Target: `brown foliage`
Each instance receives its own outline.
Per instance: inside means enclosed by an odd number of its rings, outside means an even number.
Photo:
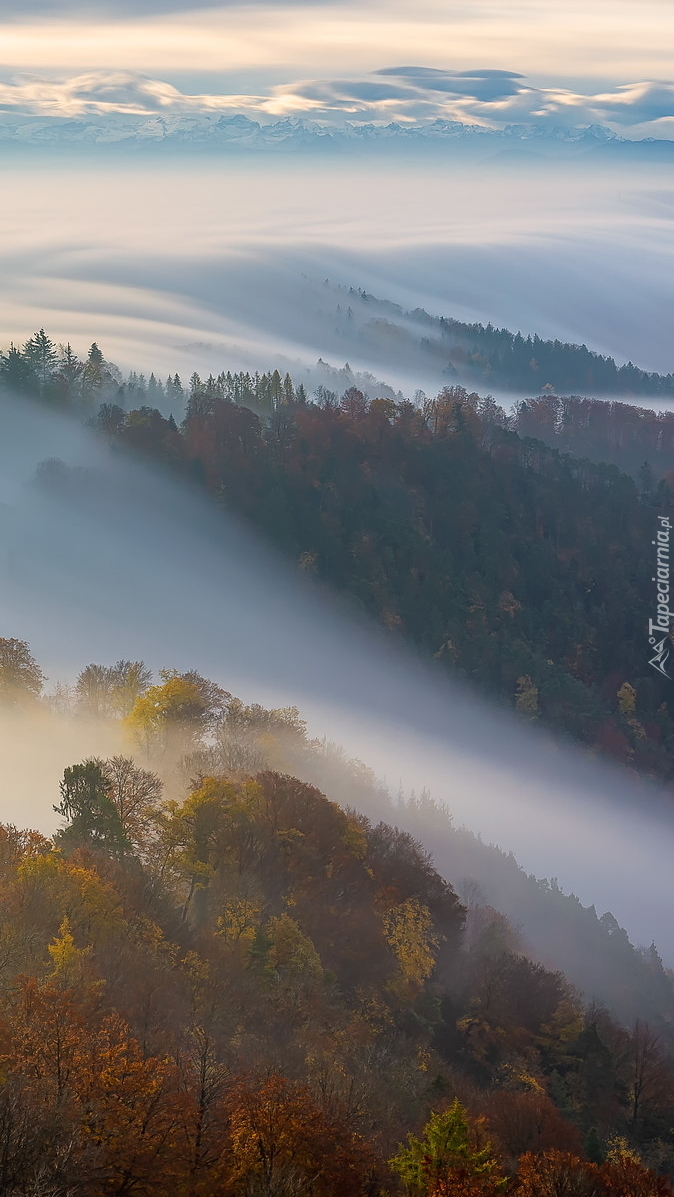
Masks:
[[[539,1153],[554,1149],[565,1152],[580,1153],[582,1146],[582,1139],[578,1130],[564,1117],[546,1094],[540,1091],[526,1092],[510,1092],[500,1090],[490,1095],[483,1108],[489,1130],[507,1156],[514,1160],[527,1153]]]
[[[581,1159],[570,1153],[553,1149],[540,1154],[527,1153],[520,1160],[514,1190],[518,1197],[665,1197],[673,1191],[668,1180],[658,1176],[646,1167],[628,1149],[620,1148],[609,1153],[606,1163],[600,1166]]]
[[[314,1197],[357,1197],[361,1192],[372,1161],[366,1144],[350,1130],[326,1117],[307,1089],[276,1074],[259,1084],[240,1082],[229,1094],[231,1159],[230,1178],[234,1192],[257,1197],[292,1197],[296,1194],[310,1194]]]

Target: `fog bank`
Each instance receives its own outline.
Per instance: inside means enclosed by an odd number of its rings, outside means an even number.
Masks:
[[[314,364],[319,357],[372,372],[407,391],[437,387],[441,374],[379,342],[349,332],[346,304],[323,290],[324,282],[362,289],[410,309],[421,305],[434,314],[481,321],[576,342],[663,373],[672,369],[669,316],[674,298],[673,192],[669,165],[607,164],[602,168],[572,161],[561,164],[504,158],[480,164],[439,156],[437,161],[337,161],[303,157],[206,160],[188,155],[152,162],[78,158],[6,159],[0,167],[4,202],[0,218],[0,326],[5,346],[43,325],[57,341],[71,340],[80,353],[95,339],[122,368],[167,373]]]
[[[456,819],[515,853],[528,871],[559,878],[560,884],[600,910],[610,909],[638,943],[655,938],[668,961],[674,963],[671,917],[671,798],[617,770],[588,761],[574,748],[555,745],[460,687],[300,579],[234,520],[210,508],[203,499],[90,441],[84,430],[31,406],[4,400],[0,412],[0,502],[0,634],[28,640],[52,680],[71,680],[86,663],[143,657],[152,667],[195,668],[246,700],[275,706],[297,704],[309,718],[312,733],[327,735],[382,773],[392,787],[427,787],[453,811]],[[11,739],[3,745],[10,774],[27,778],[18,801],[12,784],[4,789],[1,819],[52,829],[60,759],[51,784],[36,763],[41,747],[13,749]],[[37,462],[53,455],[78,468],[63,481],[34,483]]]

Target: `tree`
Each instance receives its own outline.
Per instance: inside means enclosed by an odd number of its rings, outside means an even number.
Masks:
[[[510,1162],[514,1162],[522,1155],[528,1152],[537,1154],[545,1150],[556,1149],[580,1155],[582,1148],[582,1137],[577,1129],[560,1111],[548,1095],[538,1087],[521,1091],[509,1089],[497,1089],[488,1094],[483,1107],[489,1131],[493,1135]]]
[[[230,1069],[221,1061],[213,1038],[203,1026],[195,1026],[181,1046],[179,1065],[182,1084],[188,1099],[183,1105],[183,1127],[189,1176],[189,1188],[185,1190],[189,1197],[210,1197],[221,1194],[230,1166],[228,1153],[222,1150],[227,1137],[227,1110],[225,1098],[231,1079]]]
[[[1,376],[4,387],[12,393],[34,395],[38,388],[38,381],[30,362],[21,351],[11,344],[7,354],[2,356],[0,363]]]
[[[242,1082],[233,1088],[229,1097],[231,1166],[230,1179],[236,1193],[246,1197],[300,1197],[356,1197],[361,1194],[369,1163],[369,1153],[355,1135],[336,1121],[327,1119],[305,1085],[290,1084],[282,1075],[274,1074],[261,1083]]]
[[[265,934],[269,947],[266,957],[268,965],[273,971],[279,991],[284,1000],[293,1007],[299,1006],[303,999],[314,991],[323,978],[323,970],[320,958],[311,940],[301,932],[297,922],[284,913],[271,919],[265,929]]]
[[[80,390],[84,366],[72,349],[71,344],[67,342],[66,346],[60,346],[58,366],[55,377],[55,381],[59,391],[65,403],[71,403],[80,398]]]
[[[181,412],[184,406],[185,396],[181,380],[177,373],[172,377],[168,376],[165,387],[165,393],[171,409]]]
[[[104,360],[103,355],[95,341],[90,347],[82,373],[82,386],[84,395],[88,398],[101,391],[104,379]]]
[[[478,1143],[483,1124],[479,1119],[472,1127],[463,1106],[456,1099],[447,1110],[440,1114],[433,1112],[425,1128],[422,1140],[409,1134],[407,1146],[402,1146],[390,1162],[392,1169],[400,1176],[411,1197],[423,1197],[446,1193],[496,1193],[502,1191],[507,1181],[499,1175],[499,1166],[489,1142]],[[483,1188],[467,1187],[467,1181],[481,1182]]]
[[[42,328],[27,341],[24,347],[24,356],[38,380],[42,397],[56,369],[58,358],[57,348]]]
[[[640,489],[640,495],[642,502],[649,503],[654,489],[655,482],[655,478],[653,470],[649,462],[645,460],[640,468],[638,474]]]
[[[435,969],[435,953],[438,943],[438,938],[433,932],[433,921],[429,909],[414,898],[395,906],[384,914],[383,919],[385,936],[396,957],[401,971],[403,982],[402,990],[407,997],[419,991]]]
[[[618,1137],[609,1142],[605,1163],[600,1169],[602,1197],[665,1197],[672,1192],[671,1182],[666,1178],[658,1176],[644,1165],[639,1156],[629,1148],[626,1140]]]
[[[142,849],[145,844],[162,792],[162,783],[157,775],[137,766],[132,759],[121,755],[117,755],[103,762],[102,771],[108,784],[107,793],[116,810],[124,837],[135,850]]]
[[[84,668],[77,677],[75,690],[78,703],[80,708],[96,718],[102,718],[111,714],[111,694],[113,682],[110,669],[102,665],[92,663]]]
[[[53,809],[70,823],[57,834],[57,842],[65,847],[85,843],[101,847],[113,855],[122,855],[129,850],[130,845],[122,824],[119,813],[111,797],[109,780],[103,762],[92,759],[65,769],[60,786],[61,802]]]
[[[152,672],[141,659],[134,661],[121,659],[110,668],[111,682],[111,701],[115,713],[121,716],[127,716],[140,696],[146,692],[152,679]]]
[[[664,1101],[666,1105],[674,1092],[674,1075],[668,1062],[659,1037],[647,1024],[637,1019],[631,1038],[626,1063],[627,1089],[632,1127],[636,1128],[647,1112],[657,1109]]]
[[[18,706],[34,701],[40,697],[45,678],[31,652],[28,643],[14,638],[0,638],[0,702],[6,705]]]
[[[537,688],[529,675],[525,675],[517,679],[517,693],[515,703],[516,709],[526,716],[526,718],[533,721],[538,717],[539,711],[539,693]]]
[[[551,1149],[540,1154],[526,1153],[519,1161],[516,1192],[519,1197],[600,1197],[602,1190],[600,1186],[599,1171],[597,1165],[582,1160],[573,1154],[555,1149]]]
[[[67,915],[62,920],[56,938],[46,946],[52,961],[52,971],[51,978],[54,983],[66,987],[71,986],[81,980],[83,964],[91,952],[91,947],[83,948],[78,948],[71,930],[70,921]]]
[[[284,402],[289,405],[295,402],[296,396],[293,381],[288,372],[283,379],[283,394]]]
[[[274,748],[303,743],[306,738],[306,723],[301,718],[297,707],[266,709],[258,704],[247,705],[237,698],[230,698],[217,729],[217,744],[219,760],[224,771],[231,772],[243,771],[254,772],[265,767]]]
[[[109,435],[115,436],[119,436],[125,428],[127,420],[127,414],[123,407],[116,403],[105,402],[100,405],[94,422],[94,426],[101,431]]]
[[[204,727],[209,729],[219,724],[225,717],[232,699],[232,695],[210,679],[204,677],[195,670],[191,670],[181,674],[171,671],[161,671],[162,680],[166,681],[173,677],[178,677],[190,684],[195,686],[200,695],[203,706],[201,721]]]
[[[634,716],[636,708],[636,702],[637,694],[635,689],[628,682],[624,682],[617,692],[619,711],[624,718],[629,719]]]
[[[182,805],[170,804],[170,815],[164,822],[162,829],[165,857],[175,875],[188,884],[183,906],[183,919],[187,918],[193,898],[197,907],[195,921],[202,923],[207,913],[210,882],[226,862],[231,862],[240,875],[258,854],[260,837],[254,825],[253,813],[260,796],[260,786],[253,780],[238,785],[221,779],[207,778],[190,795]]]
[[[144,1055],[124,1019],[114,1012],[103,1016],[97,1007],[95,989],[78,993],[51,983],[39,987],[32,977],[23,984],[13,1025],[10,1056],[3,1060],[3,1072],[9,1063],[10,1083],[26,1098],[43,1135],[40,1158],[33,1160],[25,1186],[2,1192],[61,1197],[77,1192],[92,1197],[141,1193],[147,1196],[180,1191],[187,1171],[178,1139],[179,1109],[175,1070],[167,1060]]]
[[[197,683],[170,671],[163,671],[163,684],[151,687],[136,700],[126,720],[128,727],[149,753],[154,748],[164,752],[171,744],[178,750],[185,751],[203,729],[208,710],[208,701]]]
[[[121,376],[115,366],[105,360],[102,352],[95,341],[89,349],[86,362],[82,371],[82,391],[85,398],[90,401],[112,383],[118,386],[121,381]]]
[[[340,407],[341,411],[351,420],[360,420],[367,414],[368,408],[368,402],[363,392],[357,388],[352,386],[346,390],[341,400]]]
[[[81,709],[98,718],[105,718],[113,716],[127,716],[137,700],[147,689],[153,675],[143,661],[119,660],[114,666],[105,666],[98,664],[90,664],[79,674],[76,684],[76,693]]]

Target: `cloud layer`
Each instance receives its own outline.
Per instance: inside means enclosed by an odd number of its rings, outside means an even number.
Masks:
[[[626,84],[598,94],[583,94],[561,87],[539,88],[531,86],[523,76],[512,71],[482,70],[466,72],[403,66],[383,69],[364,79],[308,81],[277,90],[277,98],[293,99],[296,111],[303,100],[315,117],[358,120],[393,120],[446,119],[498,128],[515,123],[533,124],[540,127],[579,126],[604,124],[619,132],[666,137],[674,134],[674,83],[667,81],[646,81]]]
[[[172,79],[171,72],[266,71],[273,84],[308,78],[348,78],[404,61],[442,70],[448,66],[466,72],[477,64],[497,70],[506,65],[544,83],[555,78],[563,87],[584,91],[616,86],[625,80],[661,79],[670,77],[674,16],[671,0],[568,0],[562,6],[555,0],[421,0],[333,0],[137,0],[22,0],[0,0],[1,64],[7,70],[35,70],[72,75],[93,70],[134,69],[160,79]]]
[[[628,138],[674,138],[674,82],[653,80],[625,84],[603,92],[585,95],[562,87],[536,88],[516,71],[485,69],[463,72],[415,66],[389,67],[358,78],[302,80],[274,87],[266,94],[185,94],[170,83],[128,71],[88,73],[58,80],[27,76],[0,85],[0,112],[24,116],[84,117],[89,116],[240,112],[264,121],[290,115],[306,117],[326,124],[453,121],[494,129],[520,124],[542,129],[603,125]]]
[[[140,5],[134,0],[72,0],[61,9],[71,15],[123,17],[137,15],[139,8],[145,14],[162,14],[183,11],[185,7],[184,0],[146,0]],[[54,8],[52,0],[28,0],[19,7],[11,0],[0,0],[0,18],[11,21],[25,20],[26,16],[53,16]],[[204,8],[223,7],[223,0],[199,0],[199,7]]]

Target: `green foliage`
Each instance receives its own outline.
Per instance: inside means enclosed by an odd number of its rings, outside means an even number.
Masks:
[[[58,835],[58,843],[64,847],[71,847],[83,843],[99,846],[114,855],[123,855],[130,847],[116,807],[110,795],[110,783],[102,762],[97,760],[89,760],[83,763],[66,768],[60,786],[61,802],[53,809],[68,821],[67,825]]]
[[[432,1112],[421,1140],[409,1134],[407,1146],[401,1148],[390,1162],[394,1171],[399,1175],[412,1197],[422,1197],[435,1191],[439,1182],[451,1182],[453,1174],[459,1173],[464,1176],[486,1178],[496,1183],[497,1188],[505,1188],[506,1179],[498,1176],[498,1163],[493,1154],[491,1144],[487,1143],[479,1147],[475,1144],[466,1112],[460,1101],[456,1100],[444,1113]]]

